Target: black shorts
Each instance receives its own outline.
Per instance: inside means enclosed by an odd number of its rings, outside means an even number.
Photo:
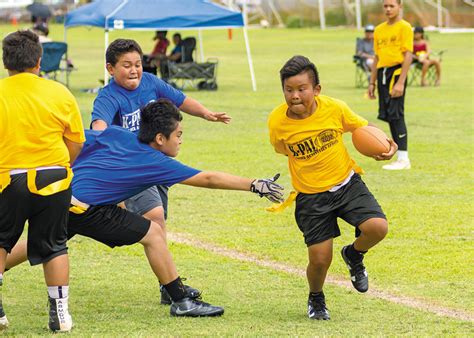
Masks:
[[[340,230],[337,221],[337,217],[341,218],[358,229],[357,227],[365,221],[371,218],[382,218],[386,219],[386,217],[377,201],[368,189],[359,174],[354,174],[350,181],[345,186],[334,192],[325,192],[313,194],[309,194],[299,193],[296,200],[295,218],[299,228],[302,232],[304,236],[305,242],[308,247],[326,240],[340,236]]]
[[[27,186],[27,173],[11,175],[11,183],[0,195],[0,247],[10,252],[22,234],[26,221],[28,221],[27,249],[29,262],[33,265],[44,263],[56,257],[67,253],[67,232],[68,212],[71,196],[71,188],[48,196],[43,196],[31,193]],[[36,185],[39,190],[54,182],[64,179],[67,174],[65,169],[37,170]]]
[[[129,245],[139,242],[147,233],[150,227],[151,222],[141,216],[121,208],[115,205],[108,205],[106,206],[91,206],[82,214],[69,213],[68,234],[68,238],[72,238],[76,234],[85,236],[96,240],[110,247]]]
[[[396,71],[401,69],[401,65],[396,65],[396,66],[385,68],[379,68],[377,71],[377,85],[379,100],[378,99],[379,105],[378,119],[388,122],[404,117],[404,105],[407,82],[405,80],[404,88],[404,92],[402,96],[393,99],[390,94],[392,88],[398,80],[399,75],[393,75]]]

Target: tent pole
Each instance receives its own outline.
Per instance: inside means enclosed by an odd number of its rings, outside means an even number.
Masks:
[[[250,47],[249,42],[247,30],[247,1],[243,1],[243,16],[244,24],[243,29],[247,55],[250,72],[251,76],[252,86],[253,91],[257,90],[255,77],[254,72],[252,59],[250,51]]]
[[[200,29],[198,29],[199,48],[200,54],[200,62],[204,62],[204,55],[202,34],[202,30]]]
[[[251,77],[253,91],[257,91],[257,89],[254,71],[253,66],[252,58],[251,56],[249,43],[247,31],[247,27],[245,25],[243,28],[245,43],[246,47],[247,55],[249,66]]]

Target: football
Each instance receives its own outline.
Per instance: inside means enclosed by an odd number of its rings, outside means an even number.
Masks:
[[[380,155],[383,153],[387,153],[390,149],[390,144],[387,139],[388,139],[387,135],[381,130],[375,127],[371,126],[365,126],[367,127],[356,128],[352,134],[352,141],[356,149],[362,154],[368,156]]]

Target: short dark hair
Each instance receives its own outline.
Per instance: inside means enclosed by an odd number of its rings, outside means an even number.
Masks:
[[[106,51],[106,63],[115,66],[119,58],[124,54],[131,52],[138,52],[141,57],[143,56],[142,50],[139,44],[135,40],[129,39],[116,39],[109,45]]]
[[[173,36],[173,38],[178,37],[181,41],[182,37],[180,33],[175,33]]]
[[[17,30],[19,31],[8,34],[2,41],[3,59],[4,67],[9,70],[13,71],[22,72],[29,68],[34,68],[37,64],[43,53],[42,47],[37,34],[29,30]]]
[[[138,138],[140,142],[148,144],[155,140],[156,135],[160,133],[164,135],[168,139],[173,131],[177,128],[178,122],[182,121],[182,116],[179,110],[172,102],[167,99],[158,99],[160,100],[149,103],[143,108],[141,110],[141,114],[140,129],[138,134]]]
[[[296,55],[289,59],[281,69],[280,71],[280,75],[282,86],[284,86],[284,81],[290,77],[297,75],[304,72],[307,72],[311,78],[314,86],[319,85],[319,75],[316,67],[306,56]]]

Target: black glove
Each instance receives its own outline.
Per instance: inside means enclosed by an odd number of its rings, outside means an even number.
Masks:
[[[275,203],[280,203],[284,201],[283,195],[281,191],[285,189],[278,184],[274,183],[280,176],[278,172],[273,178],[265,179],[258,179],[254,180],[251,184],[251,189],[250,187],[251,192],[257,193],[261,197],[265,197],[269,200]]]

